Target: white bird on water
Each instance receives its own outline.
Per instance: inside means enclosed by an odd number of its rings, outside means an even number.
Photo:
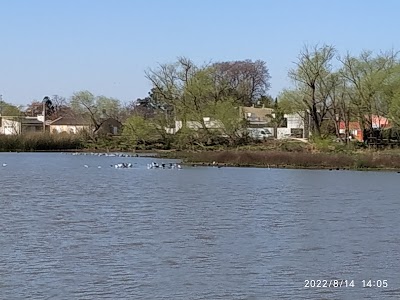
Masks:
[[[84,167],[87,168],[88,168],[88,165],[85,164]]]
[[[2,166],[5,167],[8,165],[5,163],[3,163]]]

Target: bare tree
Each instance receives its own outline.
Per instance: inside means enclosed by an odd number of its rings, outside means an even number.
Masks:
[[[54,109],[50,110],[49,118],[53,120],[58,118],[61,117],[70,117],[74,115],[73,111],[69,103],[66,98],[58,95],[53,95],[50,100],[53,108]]]
[[[332,72],[331,61],[336,53],[335,47],[331,46],[325,45],[321,47],[315,46],[310,48],[306,46],[304,48],[300,53],[298,60],[296,63],[296,68],[289,71],[289,77],[292,79],[296,86],[298,93],[297,101],[299,101],[301,105],[309,114],[313,122],[313,131],[317,136],[321,136],[321,127],[325,118],[331,107],[331,96],[334,89],[338,83],[337,77]]]
[[[212,65],[215,70],[215,75],[216,83],[220,86],[219,91],[235,98],[240,105],[249,106],[257,101],[256,100],[266,95],[266,93],[270,87],[270,75],[265,61],[259,60],[254,61],[250,60],[246,60],[240,61],[219,62]]]

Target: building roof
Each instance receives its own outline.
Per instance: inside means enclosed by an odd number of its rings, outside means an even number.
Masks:
[[[51,127],[53,125],[60,125],[79,126],[89,126],[90,124],[91,123],[83,118],[77,117],[59,117],[50,123]]]
[[[359,122],[349,122],[349,130],[361,130],[361,126],[360,126]],[[346,129],[346,125],[344,121],[341,121],[339,124],[339,129]]]
[[[101,125],[110,123],[119,124],[117,125],[122,126],[122,123],[118,120],[114,118],[110,117],[106,119],[104,119],[101,123],[103,124]]]
[[[365,115],[366,119],[370,119],[372,127],[373,128],[386,128],[390,127],[390,124],[388,119],[384,117],[375,115],[370,116],[372,117],[366,116]],[[351,121],[353,122],[349,122],[349,129],[352,130],[361,130],[361,126],[359,122],[355,121]],[[339,124],[339,128],[341,129],[345,129],[345,122],[343,121],[342,120]]]
[[[390,127],[389,120],[385,117],[374,115],[372,115],[371,118],[372,127],[375,128],[379,128]]]
[[[43,125],[43,122],[41,121],[36,118],[28,118],[26,117],[21,119],[21,124],[24,125]]]
[[[37,117],[16,116],[15,116],[0,116],[0,118],[20,123],[23,125],[43,125],[43,122],[37,119]],[[1,127],[1,123],[0,125]]]
[[[241,107],[241,111],[245,119],[249,121],[260,122],[268,122],[270,118],[271,117],[267,117],[272,114],[274,109],[270,108],[265,108],[245,107]]]

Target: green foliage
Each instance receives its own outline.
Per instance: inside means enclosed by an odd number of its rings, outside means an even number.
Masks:
[[[110,98],[103,96],[95,96],[89,91],[86,90],[84,91],[75,92],[72,97],[70,103],[71,107],[75,113],[79,115],[84,116],[91,120],[96,129],[101,126],[101,121],[107,118],[112,117],[118,120],[121,113],[121,105],[119,100],[114,98]]]
[[[399,76],[397,84],[392,87],[391,92],[391,100],[389,106],[389,115],[393,123],[398,127],[400,127],[400,76]]]
[[[7,116],[19,116],[21,113],[20,109],[16,106],[9,103],[3,102],[5,101],[0,101],[0,115]]]
[[[301,51],[295,68],[289,71],[289,76],[295,84],[295,89],[286,93],[286,101],[293,102],[292,107],[299,111],[308,111],[313,122],[312,128],[316,136],[321,136],[321,127],[326,115],[331,107],[331,102],[332,92],[339,83],[338,78],[332,71],[331,62],[336,53],[334,46],[324,45],[321,47],[316,46],[312,47],[306,47]]]
[[[121,111],[121,104],[119,100],[118,99],[102,96],[98,96],[96,99],[96,103],[97,109],[100,113],[100,116],[104,118],[110,117],[114,118],[118,120],[119,119],[119,115]]]
[[[227,100],[223,101],[217,102],[211,106],[211,110],[210,115],[212,116],[216,123],[220,127],[221,133],[229,138],[231,144],[233,144],[241,137],[240,132],[244,129],[246,124],[245,121],[239,118],[239,112],[238,108],[234,106],[234,100]]]
[[[170,64],[162,64],[157,69],[146,71],[146,76],[151,82],[153,86],[153,94],[157,95],[158,100],[168,106],[172,106],[176,117],[180,120],[187,121],[191,120],[202,122],[203,117],[208,117],[206,113],[210,105],[217,102],[222,102],[226,100],[234,101],[235,106],[253,103],[258,99],[262,99],[269,86],[269,74],[264,61],[249,61],[222,62],[209,65],[197,66],[189,59],[180,57],[177,62]],[[206,129],[204,125],[202,129]]]
[[[392,102],[396,100],[396,96],[398,89],[399,79],[399,63],[397,59],[397,54],[393,52],[382,53],[375,55],[370,51],[363,51],[358,57],[347,54],[341,59],[342,67],[340,70],[340,75],[346,84],[346,93],[351,101],[350,106],[352,113],[360,122],[363,129],[372,129],[372,115],[384,116],[388,116],[389,113],[396,114],[396,104]]]
[[[274,106],[275,102],[275,100],[269,95],[263,95],[259,98],[258,98],[256,102],[257,106],[263,106],[268,108],[272,108]]]
[[[321,152],[335,152],[335,151],[340,144],[336,142],[334,137],[320,138],[322,137],[313,136],[311,140],[312,140],[312,143],[317,150]]]
[[[70,104],[73,110],[81,114],[84,114],[88,112],[96,113],[98,110],[96,103],[95,96],[90,92],[86,90],[85,91],[81,91],[77,92],[74,93],[71,99]]]
[[[302,102],[303,96],[301,92],[297,90],[292,90],[284,89],[279,95],[278,100],[279,98],[279,106],[285,113],[290,114],[296,113],[300,111],[304,111],[306,109],[303,103]]]
[[[193,150],[193,145],[195,141],[199,138],[197,134],[192,130],[186,127],[184,127],[176,133],[173,140],[173,145],[176,149],[180,150],[189,149]]]
[[[268,125],[268,126],[272,126],[274,129],[274,134],[276,139],[277,135],[277,128],[284,126],[286,120],[285,119],[285,113],[289,113],[291,112],[290,107],[285,107],[285,106],[287,102],[284,100],[279,101],[279,102],[276,100],[273,105],[273,109],[274,109],[272,114],[267,116],[271,119]]]
[[[145,145],[150,142],[158,138],[154,123],[148,120],[147,120],[140,116],[132,116],[125,121],[122,135],[132,146],[136,147],[140,145]]]

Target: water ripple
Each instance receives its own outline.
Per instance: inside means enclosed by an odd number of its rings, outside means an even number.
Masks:
[[[400,206],[398,199],[398,175],[393,173],[338,172],[266,169],[212,168],[185,168],[181,170],[146,170],[151,158],[123,158],[134,164],[134,168],[127,170],[117,170],[108,166],[119,162],[117,157],[77,156],[62,154],[0,154],[1,160],[8,164],[0,170],[1,179],[0,186],[0,299],[296,299],[399,299],[400,245],[398,235],[398,213]],[[351,278],[357,282],[355,288],[339,289],[304,289],[304,279]],[[361,289],[361,279],[388,279],[389,289]]]

